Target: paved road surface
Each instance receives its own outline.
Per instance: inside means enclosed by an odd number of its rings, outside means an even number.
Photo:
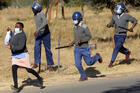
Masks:
[[[30,89],[26,90],[28,89],[24,89],[19,93],[140,93],[140,74],[138,77],[138,75],[136,76],[132,76],[120,78],[107,79],[95,80],[90,80],[76,84],[67,85],[57,86],[51,86],[47,87],[44,89],[34,88]]]

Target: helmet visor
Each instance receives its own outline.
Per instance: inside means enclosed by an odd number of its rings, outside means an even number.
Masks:
[[[115,12],[119,10],[123,10],[120,5],[117,5],[114,9]]]

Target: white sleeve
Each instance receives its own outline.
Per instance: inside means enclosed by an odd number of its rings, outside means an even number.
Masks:
[[[8,45],[9,43],[9,41],[11,37],[10,33],[12,32],[10,31],[8,31],[5,37],[5,45]]]

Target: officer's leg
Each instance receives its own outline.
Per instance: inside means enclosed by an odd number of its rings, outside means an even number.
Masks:
[[[90,66],[91,65],[95,64],[100,58],[98,55],[92,56],[94,57],[91,57],[91,53],[89,48],[87,47],[82,50],[82,55],[84,59],[84,60],[86,63],[86,64]]]
[[[120,42],[120,36],[116,36],[114,37],[115,43],[115,48],[114,48],[111,60],[111,62],[114,62],[117,56],[119,51],[123,44]]]
[[[36,39],[35,37],[35,41],[34,54],[34,62],[36,63],[40,63],[41,61],[40,57],[41,58],[40,56],[41,46],[41,39]]]
[[[123,54],[126,54],[130,51],[128,49],[123,46],[122,46],[119,51],[120,52]]]
[[[125,41],[126,36],[122,36],[121,40],[122,44],[122,46],[119,51],[120,52],[123,54],[125,54],[126,58],[125,56],[125,60],[128,60],[130,56],[131,52],[130,53],[129,49],[125,48],[123,45]]]
[[[43,42],[45,49],[46,57],[47,61],[47,65],[50,66],[54,64],[51,50],[51,41],[50,37],[51,39],[50,34],[47,35],[43,37]]]
[[[126,36],[122,36],[120,40],[120,41],[122,44],[122,46],[119,51],[120,52],[124,54],[126,54],[130,51],[128,49],[123,46],[124,42],[125,42]]]
[[[82,61],[82,56],[80,52],[80,49],[79,48],[75,48],[74,51],[75,62],[75,66],[76,66],[78,70],[81,75],[82,76],[79,78],[83,79],[81,78],[86,78],[86,75],[82,65],[81,59]]]

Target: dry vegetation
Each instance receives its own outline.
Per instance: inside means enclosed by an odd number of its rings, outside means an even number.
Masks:
[[[127,62],[122,62],[122,64],[118,64],[124,59],[124,56],[121,54],[118,56],[114,67],[111,69],[107,68],[107,66],[110,60],[112,52],[113,46],[111,39],[113,35],[113,29],[108,29],[107,30],[106,25],[110,20],[112,16],[110,11],[106,9],[103,10],[103,12],[98,13],[87,8],[85,8],[84,23],[86,23],[89,27],[92,33],[93,37],[90,43],[94,42],[97,44],[98,48],[92,52],[93,56],[96,52],[100,52],[103,57],[104,61],[103,65],[98,63],[93,66],[90,67],[86,66],[84,62],[83,63],[84,68],[85,68],[87,73],[93,77],[102,75],[106,75],[106,78],[108,78],[120,75],[125,76],[129,75],[123,73],[135,74],[133,73],[138,73],[140,70],[140,56],[139,58],[140,50],[140,25],[138,24],[136,28],[134,33],[128,33],[128,38],[127,38],[125,46],[130,48],[132,52],[131,59]],[[0,90],[5,89],[5,88],[9,89],[9,87],[12,83],[11,68],[11,59],[10,55],[11,55],[10,51],[4,46],[4,37],[6,33],[5,29],[9,26],[13,27],[14,29],[14,24],[18,21],[22,21],[25,25],[25,29],[24,29],[27,35],[28,41],[28,49],[30,53],[31,57],[31,63],[33,63],[33,56],[34,50],[33,52],[34,44],[34,38],[33,34],[35,30],[35,26],[32,12],[30,8],[19,9],[15,9],[9,8],[1,11],[0,12],[0,75],[1,73],[0,80]],[[51,32],[53,59],[54,57],[55,67],[57,64],[57,50],[55,50],[55,47],[57,47],[57,42],[59,38],[61,41],[61,45],[65,45],[69,43],[73,40],[73,33],[72,28],[73,26],[71,16],[74,11],[80,11],[80,8],[66,8],[65,12],[66,20],[62,20],[60,11],[59,11],[57,20],[54,20],[53,16],[50,25]],[[61,50],[61,63],[62,67],[60,73],[56,72],[51,72],[51,73],[47,71],[41,73],[40,75],[44,78],[45,84],[46,85],[57,85],[55,84],[74,82],[78,80],[79,76],[79,74],[76,68],[75,69],[73,54],[73,48],[68,48],[70,49],[65,49]],[[19,82],[29,77],[35,78],[29,74],[24,70],[23,69],[19,69],[18,74],[19,72]],[[139,20],[140,20],[140,11],[136,10],[131,10],[130,14],[134,16]],[[45,69],[46,63],[44,48],[42,50],[42,69]],[[99,78],[90,78],[91,80],[96,79],[102,79],[101,77]]]

